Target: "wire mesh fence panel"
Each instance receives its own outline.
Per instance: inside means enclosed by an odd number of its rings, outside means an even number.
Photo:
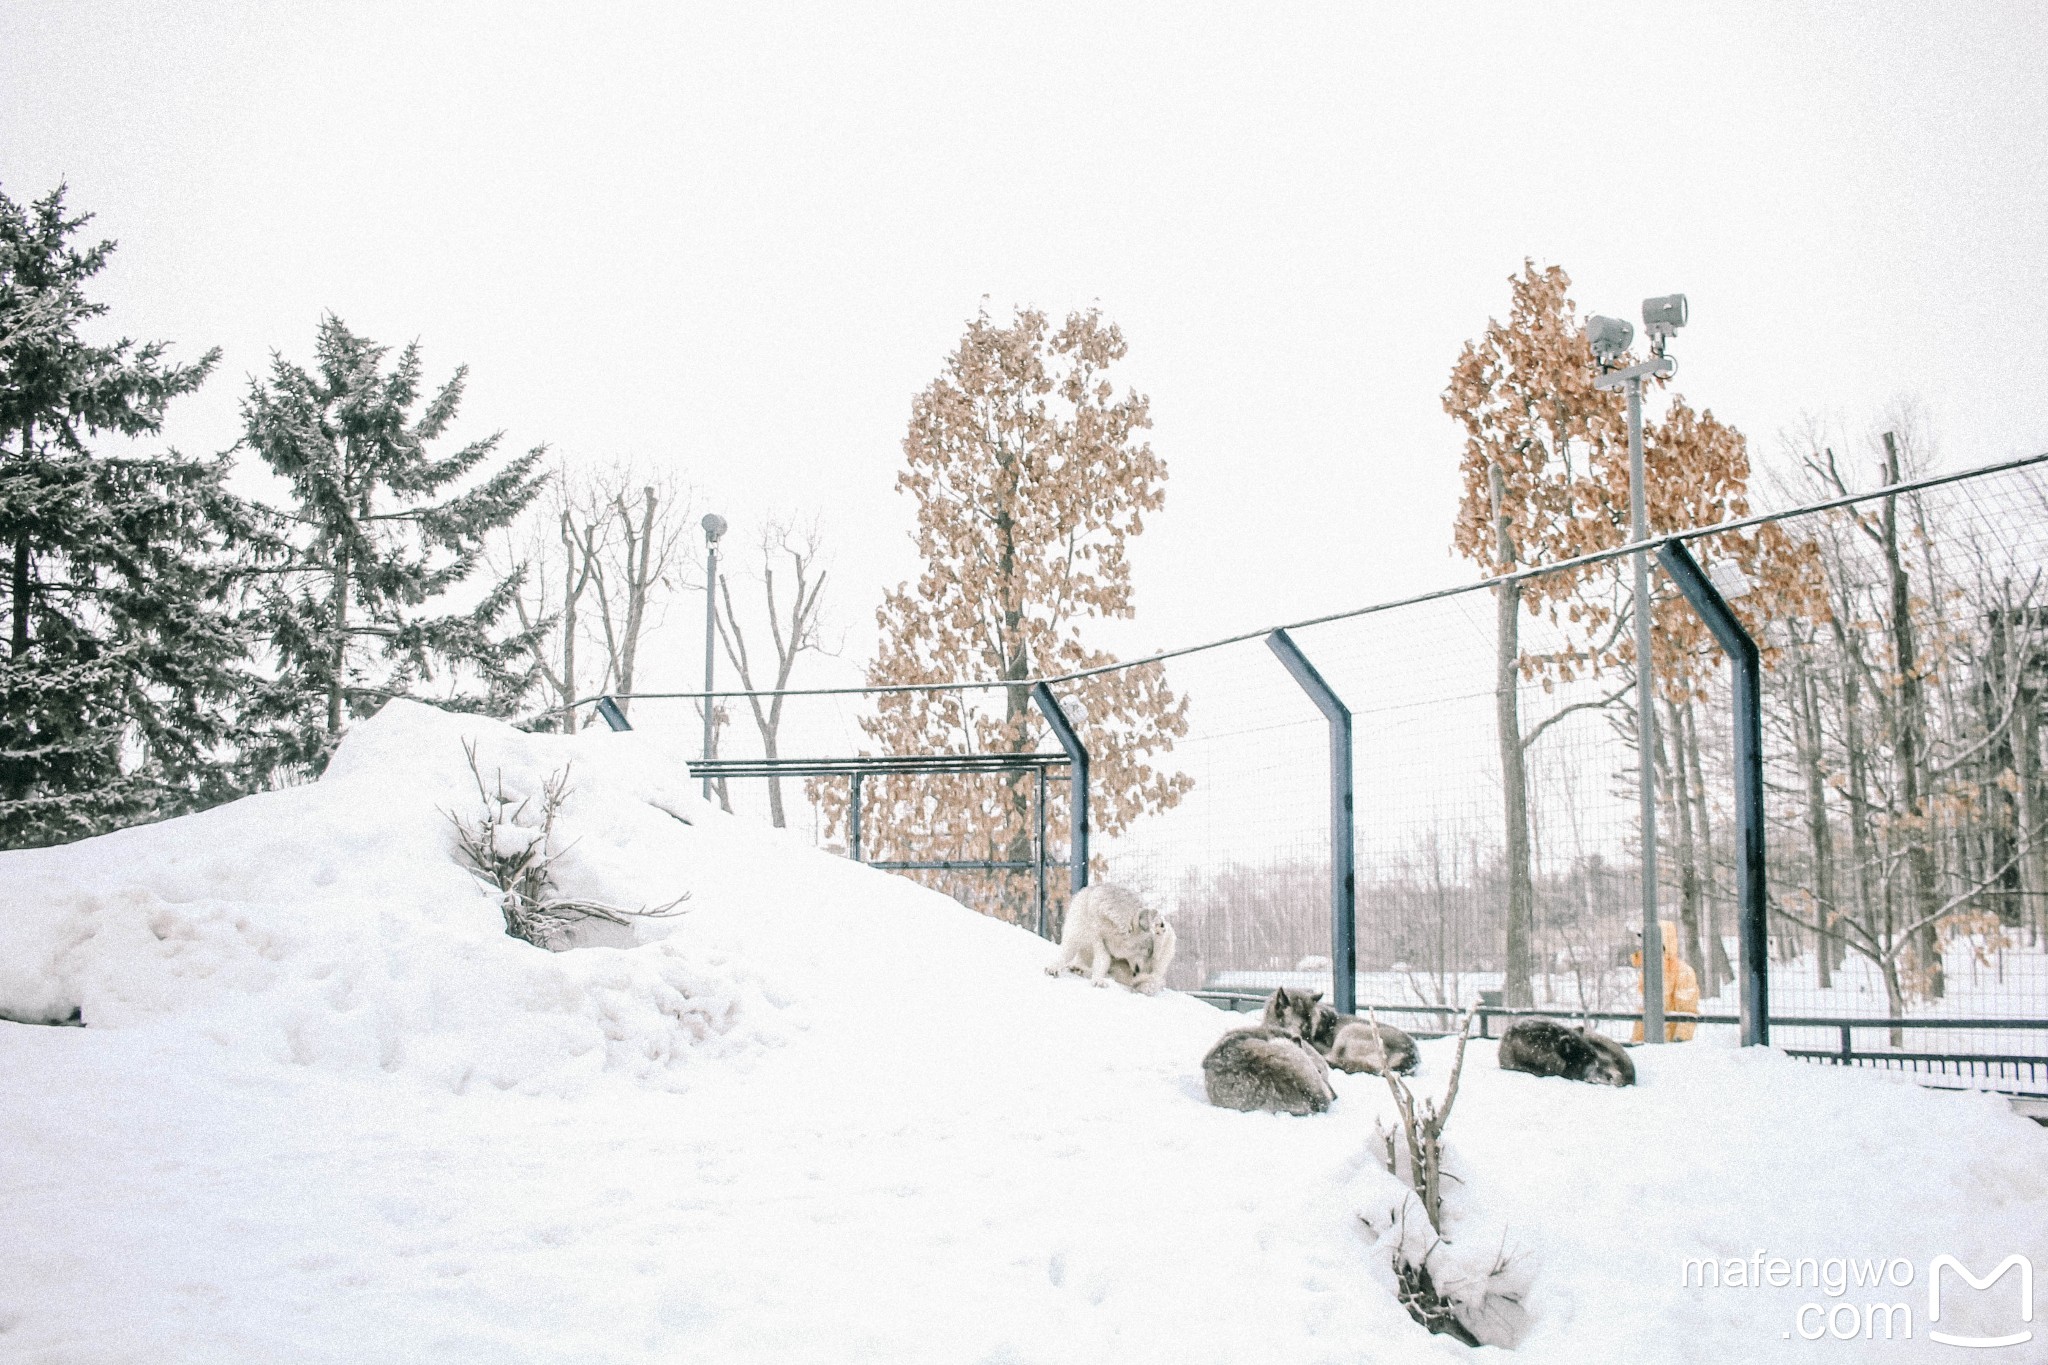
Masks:
[[[1813,461],[1784,497],[1794,510],[1683,539],[1761,648],[1766,877],[1773,1042],[1804,1052],[1912,1067],[1953,1055],[1984,1059],[1983,1075],[2048,1056],[2048,1030],[1996,1022],[2048,1019],[2048,778],[2043,778],[2043,699],[2048,697],[2048,462],[2021,462],[1892,494],[1849,495],[1831,462]],[[1460,1008],[1492,1002],[1578,1016],[1640,1010],[1643,850],[1629,558],[1614,554],[1292,628],[1293,641],[1353,713],[1357,1000],[1403,1010],[1420,1028],[1447,1028]],[[1171,986],[1248,992],[1333,985],[1329,724],[1258,636],[1196,648],[1128,673],[1050,681],[1094,755],[1094,869],[1168,910],[1179,934]],[[1733,702],[1728,666],[1698,615],[1661,571],[1653,575],[1655,890],[1670,1010],[1729,1016],[1739,1012],[1739,873]],[[873,778],[864,859],[1064,860],[1071,839],[1069,785],[1055,781],[1042,807],[1026,774]],[[782,752],[877,753],[873,697],[791,697]],[[1013,686],[948,693],[928,706],[960,713],[949,753],[988,744],[1055,749]],[[1037,874],[1017,869],[912,873],[984,912],[1027,923]],[[788,823],[845,852],[850,789],[836,777],[782,795]],[[1181,708],[1140,751],[1124,748],[1130,698],[1149,688]],[[730,783],[733,808],[759,814],[766,796]],[[720,742],[744,749],[751,737],[734,724]],[[1710,1022],[1697,1035],[1733,1038],[1733,1026]],[[1054,935],[1066,887],[1052,887]]]
[[[1306,972],[1327,986],[1330,924],[1326,722],[1260,642],[1248,641],[1168,664],[1172,684],[1188,701],[1188,732],[1161,761],[1191,780],[1173,808],[1133,823],[1128,831],[1097,844],[1106,875],[1158,900],[1174,917],[1178,943],[1169,985],[1241,985]]]
[[[1358,997],[1361,1004],[1439,1009],[1407,1020],[1444,1030],[1466,1005],[1500,1000],[1509,983],[1507,920],[1510,902],[1500,710],[1497,607],[1488,594],[1478,593],[1297,631],[1296,643],[1353,712]],[[1192,733],[1174,753],[1191,755],[1199,774],[1187,808],[1110,846],[1111,875],[1139,867],[1147,884],[1168,887],[1182,942],[1173,980],[1186,987],[1267,991],[1283,984],[1330,989],[1331,913],[1327,725],[1266,651],[1249,643],[1210,655],[1197,674],[1185,660],[1174,665],[1193,702]],[[1616,724],[1616,686],[1610,677],[1524,676],[1517,666],[1509,677],[1519,716],[1529,832],[1519,976],[1527,1002],[1568,1012],[1626,1009],[1637,999],[1629,956],[1637,906],[1632,750]],[[1559,634],[1534,620],[1516,622],[1531,650],[1555,652]]]
[[[1824,589],[1824,600],[1805,612],[1774,614],[1757,633],[1766,650],[1765,730],[1772,908],[1772,1008],[1780,1017],[1878,1016],[1922,1020],[2048,1016],[2048,809],[2042,781],[2040,719],[2048,672],[2048,471],[2036,464],[1781,520],[1776,524]],[[2048,1035],[2040,1031],[1918,1026],[1856,1032],[1856,1047],[1918,1052],[2044,1054]],[[1792,1025],[1774,1030],[1774,1041],[1797,1049],[1835,1046],[1830,1030]],[[1725,747],[1707,752],[1710,774],[1726,761]],[[1726,869],[1728,848],[1715,845],[1715,872]]]
[[[1631,908],[1634,826],[1633,798],[1621,786],[1634,761],[1616,735],[1616,681],[1581,670],[1525,669],[1514,657],[1556,656],[1569,644],[1563,633],[1508,602],[1517,647],[1502,670],[1502,604],[1487,592],[1301,631],[1301,639],[1354,706],[1360,791],[1358,842],[1362,1001],[1444,1006],[1432,1022],[1448,1028],[1451,1010],[1483,1001],[1575,1011],[1613,1009],[1634,998],[1624,981]],[[1519,819],[1524,831],[1519,852],[1510,848],[1509,829]]]

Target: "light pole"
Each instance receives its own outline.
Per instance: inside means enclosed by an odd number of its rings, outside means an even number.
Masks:
[[[1587,336],[1602,371],[1594,382],[1600,390],[1625,389],[1629,432],[1631,541],[1639,547],[1632,554],[1639,754],[1639,791],[1643,927],[1642,938],[1644,1042],[1665,1042],[1662,930],[1659,919],[1654,772],[1655,732],[1648,553],[1641,405],[1644,378],[1674,374],[1676,363],[1663,353],[1667,340],[1687,319],[1687,298],[1678,294],[1644,300],[1642,312],[1646,333],[1652,343],[1652,358],[1624,368],[1609,368],[1625,354],[1633,340],[1634,326],[1623,320],[1594,315],[1587,320]]]
[[[726,520],[715,513],[708,513],[700,521],[707,543],[706,612],[704,662],[704,715],[702,757],[707,763],[712,756],[714,737],[714,700],[711,694],[714,688],[715,664],[718,542],[727,529]],[[703,779],[703,796],[708,801],[711,795],[712,782],[708,772]]]

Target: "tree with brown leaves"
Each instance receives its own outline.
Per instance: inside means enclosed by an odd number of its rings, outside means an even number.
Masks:
[[[1619,548],[1629,539],[1629,467],[1623,397],[1594,387],[1596,368],[1562,268],[1526,266],[1512,279],[1508,323],[1493,322],[1455,363],[1443,405],[1465,428],[1464,489],[1454,526],[1454,547],[1492,576]],[[1626,577],[1599,566],[1537,576],[1497,588],[1496,718],[1503,775],[1508,890],[1504,999],[1510,1005],[1532,1005],[1533,886],[1527,768],[1527,751],[1551,726],[1576,710],[1615,702],[1632,690],[1628,681],[1605,696],[1558,709],[1524,733],[1518,685],[1540,677],[1546,688],[1582,676],[1633,677],[1634,651]],[[1747,515],[1749,460],[1743,434],[1675,395],[1663,419],[1645,427],[1645,496],[1651,533],[1685,530]],[[1773,611],[1825,608],[1816,592],[1812,553],[1773,526],[1693,543],[1693,552],[1710,571],[1725,559],[1739,567],[1754,590],[1737,607],[1755,634]],[[1719,656],[1710,634],[1672,585],[1657,576],[1652,607],[1653,664],[1668,703],[1689,708]],[[1695,849],[1706,847],[1705,801],[1691,799],[1696,740],[1667,782],[1684,845],[1680,871],[1688,956],[1705,979],[1714,963],[1701,949],[1701,887]],[[1546,618],[1562,637],[1548,652],[1523,649],[1519,625],[1523,610]]]
[[[1522,275],[1512,278],[1508,322],[1491,321],[1479,340],[1468,343],[1454,366],[1442,403],[1466,430],[1462,494],[1454,524],[1454,547],[1491,577],[1609,547],[1616,522],[1593,466],[1619,441],[1625,451],[1625,418],[1619,394],[1595,389],[1593,358],[1568,293],[1570,279],[1560,267],[1526,264]],[[1521,648],[1520,614],[1569,609],[1585,574],[1557,574],[1506,584],[1496,590],[1496,722],[1503,777],[1507,882],[1504,1003],[1531,1006],[1533,906],[1527,752],[1549,723],[1523,734],[1518,684],[1540,665]],[[1548,664],[1561,678],[1575,675],[1577,659],[1552,657]]]
[[[1031,704],[1029,679],[1101,667],[1114,659],[1084,640],[1089,621],[1133,616],[1129,545],[1163,503],[1166,465],[1140,436],[1150,425],[1148,399],[1132,391],[1117,395],[1109,370],[1127,353],[1122,333],[1095,310],[1072,314],[1056,328],[1042,311],[1026,308],[1004,326],[983,313],[973,320],[938,378],[914,400],[897,487],[915,501],[922,575],[888,593],[877,615],[882,639],[868,681],[879,686],[983,678],[1012,681],[994,691],[912,691],[881,694],[863,729],[888,753],[1026,752],[1041,746],[1046,725]],[[1186,700],[1175,696],[1159,666],[1108,672],[1058,690],[1091,752],[1092,828],[1113,837],[1143,815],[1172,807],[1191,786],[1189,777],[1153,765],[1186,730]],[[1030,861],[1035,834],[1033,784],[1018,778],[882,779],[868,783],[863,832],[878,859]],[[986,879],[940,875],[935,883],[1015,922],[1036,902],[1033,879],[1016,872],[1001,875],[991,898]],[[819,791],[829,827],[845,823],[845,789]],[[1055,793],[1051,831],[1066,828],[1064,788]]]

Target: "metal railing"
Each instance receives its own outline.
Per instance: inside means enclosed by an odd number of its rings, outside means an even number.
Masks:
[[[1051,689],[1042,681],[1032,686],[1031,696],[1063,750],[1058,755],[1032,751],[953,754],[862,755],[821,758],[701,758],[692,762],[693,774],[703,779],[707,798],[713,783],[729,778],[837,776],[849,780],[848,857],[882,871],[1036,872],[1036,933],[1050,938],[1048,869],[1057,865],[1069,868],[1072,890],[1077,893],[1088,883],[1089,795],[1090,754]],[[973,859],[863,859],[863,785],[869,777],[918,775],[1031,774],[1034,786],[1035,857],[1029,860]],[[1069,857],[1052,858],[1048,838],[1048,783],[1066,780],[1070,785]],[[612,731],[631,730],[630,722],[611,694],[596,699],[596,712]]]
[[[714,759],[693,761],[692,772],[708,779],[778,776],[800,777],[817,776],[844,777],[849,783],[848,858],[885,871],[1004,872],[1036,873],[1036,930],[1041,937],[1049,936],[1048,871],[1054,867],[1073,867],[1076,859],[1052,857],[1048,839],[1048,784],[1070,780],[1070,760],[1066,754],[1002,753],[859,756],[812,759]],[[1034,857],[1026,860],[980,859],[871,859],[864,857],[862,810],[864,784],[869,777],[965,774],[1029,774],[1033,785]],[[1086,882],[1084,866],[1075,872],[1077,882]]]
[[[1820,1016],[1782,1016],[1771,1019],[1778,1029],[1814,1028],[1837,1031],[1838,1046],[1823,1049],[1779,1045],[1787,1057],[1822,1064],[1902,1071],[1932,1088],[1979,1089],[2025,1098],[2048,1098],[2048,1018],[1908,1018]],[[2030,1031],[2044,1033],[2043,1051],[2033,1054],[1915,1051],[1857,1048],[1854,1035],[1858,1030],[1911,1031]],[[1589,1011],[1484,1005],[1474,1008],[1481,1038],[1493,1038],[1492,1024],[1495,1019],[1552,1018],[1584,1024],[1603,1022],[1642,1024],[1642,1011]],[[1235,988],[1206,988],[1186,993],[1229,1012],[1262,1011],[1270,992]],[[1359,1007],[1381,1015],[1426,1015],[1441,1021],[1462,1017],[1464,1010],[1440,1005],[1370,1004]],[[1664,1023],[1739,1026],[1744,1022],[1737,1013],[1665,1013]],[[1436,1028],[1409,1028],[1411,1033],[1424,1038],[1447,1036],[1452,1026],[1443,1022]]]

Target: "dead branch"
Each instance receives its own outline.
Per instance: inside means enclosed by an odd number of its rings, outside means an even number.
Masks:
[[[499,903],[508,935],[553,952],[571,926],[593,919],[626,926],[635,918],[660,918],[679,914],[690,893],[653,908],[627,909],[589,899],[555,896],[553,864],[574,846],[556,848],[553,824],[571,791],[569,766],[556,771],[543,781],[538,823],[526,819],[532,796],[515,798],[506,790],[501,769],[491,785],[482,776],[474,741],[465,740],[463,748],[483,809],[480,819],[468,820],[452,811],[444,811],[456,831],[457,844],[472,873]]]

